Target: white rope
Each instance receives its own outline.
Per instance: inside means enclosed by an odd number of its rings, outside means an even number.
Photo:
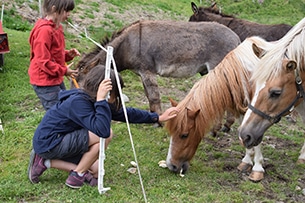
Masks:
[[[100,48],[106,52],[107,52],[107,49],[102,46],[98,43],[88,36],[86,29],[84,29],[85,31],[85,37],[88,39]],[[79,30],[76,26],[69,22],[67,22],[70,26],[80,33],[81,33],[83,32]]]
[[[111,60],[108,59],[108,50],[107,50],[98,43],[92,39],[88,36],[86,30],[85,31],[85,35],[87,39],[88,39],[103,50],[107,52],[106,63],[106,70],[108,65],[110,68],[110,63],[112,62],[113,63],[114,71],[120,95],[121,103],[122,101],[122,106],[124,113],[130,139],[134,156],[135,161],[137,164],[137,168],[141,186],[142,191],[145,202],[147,203],[147,200],[143,183],[138,162],[135,149],[131,132],[128,117],[126,108],[123,96],[122,89],[116,65],[112,53],[111,54]],[[103,163],[105,158],[104,147],[104,141],[106,141],[102,138],[100,138],[102,142],[100,146],[99,167],[101,161],[102,167],[102,171],[100,171],[101,168],[99,168],[98,183],[100,195],[101,194],[110,189],[104,188],[103,185],[103,180],[99,180],[101,175],[102,179],[103,179],[104,174],[104,170]],[[67,23],[77,31],[81,33],[81,31],[75,27],[72,23],[69,22]],[[107,61],[107,60],[109,60],[109,65]],[[106,78],[106,74],[105,72],[105,76]]]
[[[137,168],[140,182],[143,194],[144,199],[146,203],[147,203],[147,200],[143,183],[141,176],[139,165],[136,154],[134,145],[132,136],[128,119],[125,103],[123,97],[122,89],[119,81],[120,81],[114,58],[112,55],[112,60],[114,68],[114,70],[118,87],[120,95],[121,100],[126,122],[128,128],[128,132],[129,134],[132,147]]]

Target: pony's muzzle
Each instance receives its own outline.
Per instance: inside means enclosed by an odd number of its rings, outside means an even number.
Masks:
[[[259,136],[255,136],[249,132],[245,131],[247,130],[243,130],[239,132],[239,137],[241,144],[245,147],[249,149],[258,145],[259,145],[262,140],[263,136],[264,135]]]
[[[171,163],[167,163],[167,166],[169,170],[175,173],[185,174],[189,168],[189,163],[187,162],[183,162],[182,164],[176,165]]]

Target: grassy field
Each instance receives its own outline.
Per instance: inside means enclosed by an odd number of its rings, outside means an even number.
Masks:
[[[265,179],[257,184],[247,180],[247,174],[240,174],[236,168],[243,157],[244,151],[237,138],[237,123],[229,134],[222,134],[215,138],[207,135],[200,145],[192,162],[189,171],[184,178],[158,166],[158,162],[166,158],[169,141],[166,131],[162,128],[155,128],[150,125],[131,124],[131,130],[148,203],[167,202],[305,202],[305,165],[295,165],[304,140],[304,128],[301,124],[299,118],[297,124],[292,125],[283,118],[280,123],[274,126],[266,133],[263,144],[263,153],[265,157]],[[127,130],[126,123],[113,122],[112,126],[115,136],[106,152],[104,185],[112,189],[101,196],[96,188],[85,186],[78,190],[72,190],[64,185],[68,173],[52,169],[46,171],[43,175],[39,184],[33,185],[28,180],[26,171],[30,152],[32,145],[32,136],[44,113],[40,103],[29,83],[27,72],[29,64],[29,46],[27,41],[31,24],[27,24],[21,19],[16,18],[14,23],[10,21],[15,13],[13,9],[6,13],[4,29],[8,34],[11,53],[5,54],[5,64],[0,73],[0,116],[4,129],[4,133],[0,133],[0,202],[145,202],[137,174],[131,174],[126,171],[131,167],[130,163],[134,158]],[[223,0],[220,5],[225,13],[234,14],[241,18],[263,23],[285,23],[293,25],[304,17],[305,9],[305,0],[286,1],[266,0],[262,5],[254,4],[251,0],[243,1],[235,1]],[[191,14],[190,1],[153,0],[149,1],[129,0],[123,1],[107,0],[113,7],[107,10],[108,14],[104,23],[111,26],[107,30],[100,26],[94,24],[91,28],[92,37],[97,40],[102,36],[126,25],[126,20],[113,18],[115,11],[125,15],[126,11],[138,10],[140,12],[152,13],[155,15],[161,11],[168,13],[168,18],[179,19],[188,19]],[[126,105],[148,110],[148,104],[144,94],[142,84],[139,77],[129,71],[124,71],[122,75],[126,85],[124,92],[131,101]],[[182,99],[174,94],[178,90],[186,93],[200,77],[196,76],[186,79],[158,78],[161,89],[163,106],[168,107],[167,96],[171,96],[178,100]],[[76,36],[70,33],[67,37],[67,48],[75,47],[85,53],[94,46],[87,40]],[[88,11],[84,6],[80,6],[73,12],[80,13],[83,18],[89,18]],[[88,1],[88,5],[98,9],[98,1]],[[78,5],[82,5],[84,1],[77,0]],[[209,5],[210,1],[203,1],[204,5]],[[17,0],[19,4],[29,1]]]

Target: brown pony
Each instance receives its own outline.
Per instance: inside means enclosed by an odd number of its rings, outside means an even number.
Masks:
[[[259,36],[263,38],[268,41],[275,41],[281,38],[290,30],[292,26],[285,24],[268,25],[256,23],[241,19],[236,18],[231,15],[222,14],[217,7],[215,2],[211,7],[206,8],[202,7],[198,8],[194,2],[191,2],[191,6],[194,14],[190,17],[189,21],[214,21],[224,25],[231,29],[240,37],[241,41],[245,40],[248,37],[255,36]]]
[[[211,22],[202,22],[198,23],[169,21],[138,21],[113,34],[111,39],[104,40],[102,47],[111,46],[114,48],[113,55],[117,68],[119,72],[127,69],[131,70],[141,77],[147,98],[152,112],[162,113],[161,106],[161,101],[156,76],[158,75],[166,77],[186,78],[199,73],[203,75],[214,68],[225,56],[228,53],[240,44],[240,39],[233,31],[226,27],[217,23]],[[98,47],[96,49],[82,57],[77,66],[79,73],[77,80],[81,81],[84,75],[91,69],[98,64],[105,64],[106,52]]]
[[[256,84],[255,96],[253,97],[239,130],[239,136],[245,146],[249,148],[260,144],[267,129],[295,108],[301,116],[303,123],[305,123],[305,104],[304,100],[305,96],[305,57],[305,17],[300,22],[295,25],[274,47],[264,54],[263,53],[257,69],[253,73],[251,80]],[[298,158],[298,162],[305,163],[305,142]]]
[[[272,44],[259,37],[252,37],[247,39],[236,48],[230,52],[214,70],[210,71],[208,75],[199,80],[192,88],[185,98],[181,101],[177,105],[181,110],[176,117],[168,121],[165,126],[170,135],[170,143],[166,162],[169,169],[176,173],[180,172],[184,173],[189,169],[189,164],[206,132],[216,123],[221,119],[226,111],[233,113],[237,117],[241,116],[245,113],[248,104],[252,97],[252,91],[253,87],[249,81],[252,72],[260,59],[254,53],[252,49],[252,44],[254,43],[267,50]],[[263,159],[259,148],[255,148],[255,152],[255,169],[249,177],[254,181],[262,179],[264,170],[262,166]],[[254,152],[250,150],[247,153],[242,163],[238,168],[242,170],[246,169],[249,165],[253,165],[250,154]]]

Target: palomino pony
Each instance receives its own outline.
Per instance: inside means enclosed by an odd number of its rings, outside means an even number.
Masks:
[[[211,7],[206,8],[202,7],[198,8],[194,2],[191,2],[191,6],[194,14],[190,17],[189,21],[214,21],[224,25],[228,27],[234,31],[238,35],[242,41],[248,37],[255,36],[259,36],[263,38],[268,41],[275,41],[281,38],[290,30],[292,26],[285,24],[268,25],[256,23],[241,19],[235,18],[234,16],[222,14],[217,7],[215,2]]]
[[[249,81],[252,72],[260,59],[253,53],[252,48],[253,43],[257,44],[267,50],[272,44],[259,37],[250,37],[245,40],[236,48],[230,52],[214,70],[210,71],[208,75],[199,80],[192,88],[185,98],[181,101],[177,105],[181,110],[176,117],[168,121],[165,126],[169,133],[170,137],[170,143],[166,163],[170,170],[177,173],[180,172],[184,173],[189,169],[189,164],[206,132],[220,119],[221,119],[226,111],[233,113],[237,117],[241,116],[246,112],[247,106],[252,97],[252,85]],[[249,166],[253,167],[252,156],[254,152],[254,158],[255,164],[250,175],[250,179],[254,181],[258,181],[262,179],[264,170],[262,166],[263,158],[259,146],[255,148],[247,151],[246,155],[243,159],[238,169],[243,170],[249,170]]]
[[[154,112],[161,113],[161,101],[156,76],[158,75],[166,77],[187,78],[199,73],[203,75],[214,68],[225,56],[228,53],[240,44],[240,39],[234,32],[225,26],[212,22],[203,22],[199,23],[168,21],[137,21],[113,35],[111,40],[107,39],[102,43],[102,47],[111,46],[114,48],[113,55],[118,71],[129,69],[140,76],[150,105],[150,111]],[[100,63],[105,64],[106,56],[106,52],[97,47],[94,51],[85,55],[79,62],[77,66],[79,73],[78,81],[81,81],[83,76],[95,66]]]
[[[256,83],[256,87],[255,94],[247,111],[239,129],[239,136],[244,145],[248,148],[258,145],[262,140],[264,134],[268,128],[281,119],[281,117],[287,114],[295,107],[297,111],[301,116],[303,123],[305,123],[305,104],[304,100],[305,96],[305,82],[304,84],[305,76],[305,17],[300,22],[295,25],[272,49],[261,55],[261,59],[258,65],[259,67],[254,72],[252,76],[252,81]],[[305,143],[302,148],[300,156],[298,158],[298,162],[305,163]]]

